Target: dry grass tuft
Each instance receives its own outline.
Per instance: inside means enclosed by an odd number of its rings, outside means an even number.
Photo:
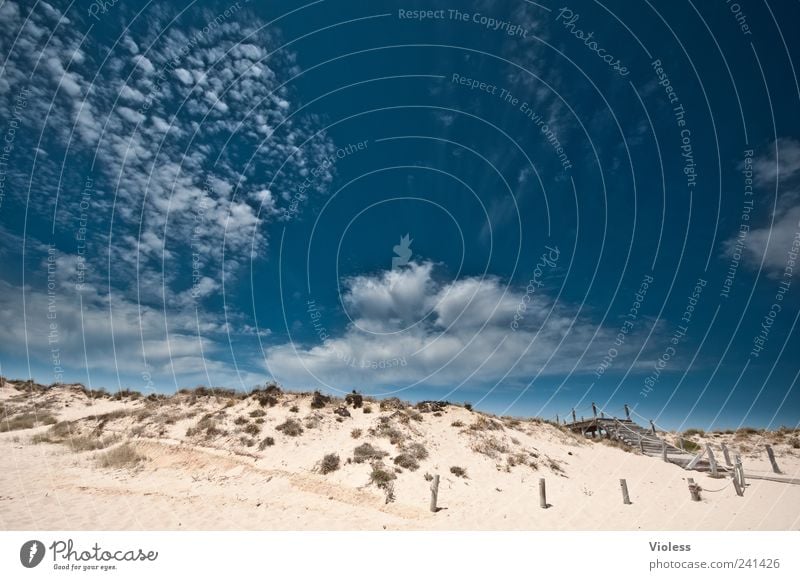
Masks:
[[[276,425],[276,430],[282,432],[286,435],[294,437],[301,435],[304,431],[302,425],[297,421],[293,419],[287,419],[285,422],[277,426]]]
[[[127,468],[134,467],[145,458],[137,452],[133,446],[128,443],[124,443],[120,445],[102,453],[98,458],[99,465],[104,468]]]

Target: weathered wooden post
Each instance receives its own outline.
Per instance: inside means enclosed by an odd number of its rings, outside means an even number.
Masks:
[[[710,465],[711,473],[711,477],[715,478],[719,477],[718,468],[717,463],[710,444],[706,444],[706,448]]]
[[[650,422],[651,428],[653,434],[656,434],[656,428],[654,424],[654,422],[652,419],[648,422]]]
[[[572,412],[572,419],[573,423],[577,422],[576,419],[576,413],[573,407]]]
[[[685,451],[684,445],[684,441],[682,437],[679,437],[679,446],[681,450],[681,451]]]
[[[630,421],[630,410],[628,404],[624,404],[624,409],[626,417],[627,420]]]
[[[664,462],[668,462],[667,455],[667,445],[665,441],[662,441],[662,458]]]
[[[640,433],[638,436],[638,444],[641,452],[644,454],[643,439]]]
[[[722,450],[725,461],[726,466],[730,467],[733,466],[733,465],[730,458],[729,451],[725,442],[722,442],[721,445]]]
[[[735,468],[733,475],[733,480],[732,478],[733,485],[737,495],[741,497],[745,494],[744,493],[738,479],[738,468]]]
[[[738,453],[735,456],[735,462],[739,477],[739,481],[740,485],[743,490],[746,488],[746,485],[741,457]]]
[[[540,508],[545,509],[548,507],[546,499],[546,494],[545,479],[540,477],[539,482]]]
[[[620,479],[620,483],[624,505],[630,505],[631,503],[628,492],[627,483],[625,479]]]
[[[434,477],[430,487],[431,491],[430,511],[434,513],[438,511],[437,505],[438,495],[438,490],[440,477],[437,473]]]
[[[765,445],[767,451],[768,457],[772,466],[774,473],[778,474],[782,473],[779,468],[771,445]]]
[[[592,406],[593,416],[595,420],[597,417],[597,408],[595,403],[593,402],[592,401]]]
[[[692,501],[701,501],[700,490],[700,486],[696,485],[693,478],[687,478],[688,485]]]

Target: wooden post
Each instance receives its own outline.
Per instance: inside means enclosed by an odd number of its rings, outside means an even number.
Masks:
[[[573,423],[577,422],[576,419],[576,414],[574,409],[572,409],[572,417]]]
[[[774,473],[778,474],[782,473],[779,468],[777,463],[775,457],[772,447],[769,445],[765,445],[767,451],[768,457],[772,466]]]
[[[643,440],[643,439],[640,433],[638,436],[638,441],[639,447],[641,452],[644,453]]]
[[[685,451],[684,445],[684,441],[682,437],[679,437],[679,444],[681,451]]]
[[[630,410],[628,404],[624,404],[624,409],[626,417],[627,420],[630,421]]]
[[[545,479],[540,477],[539,482],[540,508],[545,509],[548,507],[546,499],[546,494]]]
[[[711,472],[711,477],[717,478],[719,476],[717,464],[710,444],[706,445]]]
[[[722,442],[721,445],[722,450],[725,461],[726,466],[730,467],[733,466],[733,465],[730,458],[729,451],[725,442]]]
[[[695,484],[694,479],[692,478],[687,478],[688,485],[692,501],[701,501],[700,490],[699,486]]]
[[[437,503],[438,497],[438,490],[440,477],[437,473],[434,477],[430,487],[431,491],[430,511],[434,513],[438,511]]]
[[[665,441],[662,441],[662,458],[664,462],[668,462],[667,455],[667,445]]]
[[[739,477],[739,482],[743,491],[746,487],[746,485],[741,457],[738,453],[735,456],[735,462]]]
[[[592,401],[592,406],[593,416],[596,420],[597,417],[597,408],[595,403],[593,402]]]
[[[738,468],[735,468],[735,470],[733,476],[733,483],[736,493],[740,497],[744,495],[743,490],[739,482],[738,477]]]
[[[654,422],[651,418],[650,422],[651,428],[653,434],[656,434],[656,428],[654,424]]]
[[[627,483],[625,479],[620,479],[620,483],[624,505],[630,505],[631,503],[628,492]]]

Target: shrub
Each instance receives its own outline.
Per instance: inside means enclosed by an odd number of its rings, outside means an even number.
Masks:
[[[790,446],[794,449],[800,449],[800,440],[796,437],[792,437],[788,442]]]
[[[464,426],[464,424],[462,421],[458,420],[451,422],[451,426],[459,428]]]
[[[392,410],[398,410],[403,409],[404,405],[400,399],[396,397],[391,397],[380,401],[379,406],[381,411]]]
[[[493,437],[485,437],[487,438],[477,440],[472,444],[471,449],[476,452],[495,458],[498,453],[507,453],[509,450],[507,445],[502,441]]]
[[[278,401],[276,397],[260,390],[259,392],[255,393],[252,395],[258,402],[262,407],[272,407],[276,405]]]
[[[458,466],[451,466],[450,468],[450,472],[457,477],[466,478],[468,478],[467,475],[466,469],[463,468]]]
[[[467,402],[464,403],[464,408],[469,411],[473,411],[473,407],[471,403]]]
[[[428,456],[428,452],[426,448],[420,443],[415,443],[408,444],[405,448],[406,452],[411,454],[415,459],[420,460],[425,460]]]
[[[251,418],[255,418],[264,417],[266,414],[266,412],[260,409],[256,409],[256,410],[250,412],[249,415]]]
[[[237,425],[243,425],[248,423],[248,419],[247,418],[243,416],[239,416],[234,420],[234,424]]]
[[[188,438],[205,432],[205,438],[209,438],[214,437],[223,433],[224,432],[217,428],[217,424],[210,415],[205,415],[194,427],[187,430],[186,435]]]
[[[311,402],[311,408],[317,409],[325,407],[326,404],[330,402],[331,398],[329,396],[323,395],[318,391],[314,391]]]
[[[684,437],[701,436],[701,437],[705,436],[705,431],[701,429],[692,428],[684,431],[683,434]]]
[[[254,436],[258,435],[261,431],[261,429],[258,425],[254,424],[249,424],[244,428],[244,432],[250,435]]]
[[[682,441],[682,446],[685,451],[690,452],[695,452],[701,449],[700,445],[691,440],[682,438],[678,441],[679,448]]]
[[[319,462],[318,467],[319,471],[323,474],[327,474],[334,471],[338,470],[340,466],[340,459],[339,454],[331,453],[324,456],[322,460]]]
[[[358,439],[362,434],[362,429],[356,428],[351,430],[351,437],[355,439]]]
[[[483,416],[479,416],[473,424],[469,428],[474,431],[493,430],[502,430],[503,428],[502,424],[498,421]]]
[[[283,432],[286,435],[294,437],[303,434],[303,428],[301,424],[297,421],[293,419],[287,419],[285,422],[277,426],[276,425],[276,430]]]
[[[289,410],[290,412],[297,413],[299,412],[299,407],[296,405],[292,405]]]
[[[274,438],[270,437],[266,437],[259,445],[259,450],[263,450],[267,447],[272,446],[275,444]]]
[[[124,443],[119,446],[106,451],[99,456],[98,461],[101,467],[108,468],[118,468],[133,467],[144,459],[141,455],[137,453],[133,446],[128,443]]]
[[[363,413],[366,414],[371,414],[372,412],[372,407],[368,405],[363,408]]]
[[[240,437],[240,443],[245,446],[250,447],[252,447],[257,442],[253,439],[245,436],[241,436],[243,437]]]
[[[406,453],[402,453],[394,458],[394,463],[399,466],[413,471],[419,468],[419,464],[415,458],[415,457],[410,454]]]
[[[355,408],[361,408],[363,404],[363,396],[359,394],[354,390],[352,393],[347,395],[345,399],[346,404],[351,405]]]
[[[386,466],[380,461],[376,461],[372,463],[370,477],[370,483],[374,484],[381,488],[390,482],[396,479],[396,474],[392,471],[386,468]]]
[[[264,392],[269,395],[276,397],[282,395],[282,390],[276,383],[272,382],[273,383],[267,383],[265,387]]]
[[[364,443],[355,448],[354,451],[353,461],[357,463],[362,463],[371,460],[378,460],[389,455],[388,453],[380,449],[374,447],[368,443]]]

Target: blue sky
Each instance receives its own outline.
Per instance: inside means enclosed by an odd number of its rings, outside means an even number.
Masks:
[[[800,416],[797,254],[800,241],[800,93],[795,62],[800,46],[789,25],[800,18],[798,3],[760,2],[458,3],[458,10],[440,2],[222,2],[78,3],[6,0],[0,7],[0,326],[0,371],[4,376],[163,392],[204,383],[246,390],[271,379],[292,388],[471,402],[488,411],[517,415],[587,414],[592,401],[613,415],[625,404],[666,426],[796,425]]]

